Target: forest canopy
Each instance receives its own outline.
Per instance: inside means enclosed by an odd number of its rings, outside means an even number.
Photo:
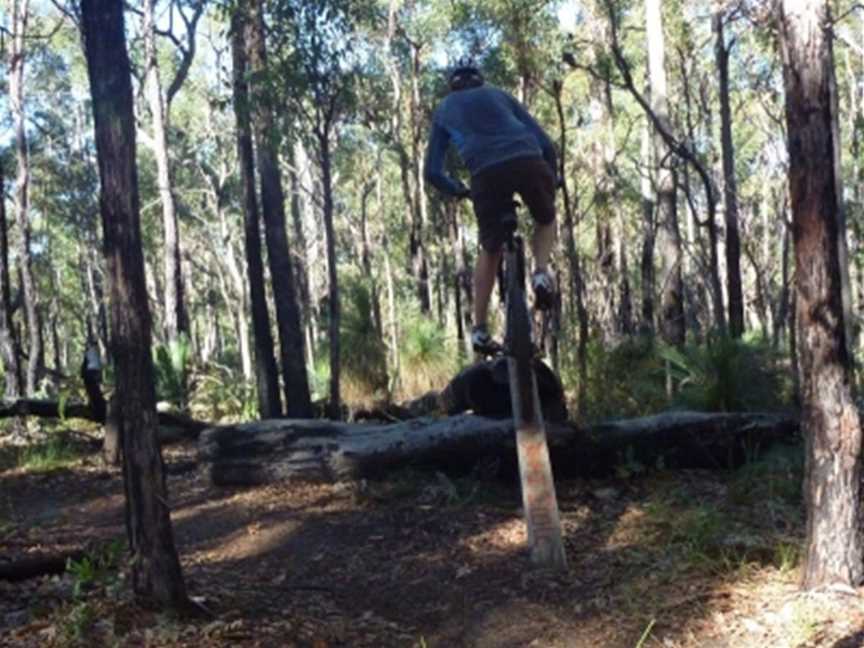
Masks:
[[[434,108],[447,92],[446,73],[460,58],[472,59],[489,82],[511,93],[536,116],[559,150],[564,190],[558,193],[558,238],[553,264],[563,295],[547,356],[580,414],[595,418],[650,412],[671,404],[663,368],[677,381],[670,399],[713,409],[766,408],[789,402],[792,386],[779,378],[790,340],[792,264],[782,74],[774,23],[759,2],[663,2],[657,23],[650,22],[643,3],[616,1],[365,2],[278,0],[263,7],[265,59],[242,70],[252,114],[267,105],[271,125],[263,136],[281,182],[283,223],[302,338],[299,342],[312,402],[335,398],[352,406],[411,398],[442,385],[470,359],[471,273],[478,236],[469,201],[450,202],[423,182],[423,158]],[[258,415],[248,256],[244,248],[244,183],[238,156],[236,79],[231,47],[233,4],[175,0],[128,6],[126,20],[135,98],[142,227],[148,292],[153,314],[159,398],[206,411],[206,418],[249,418]],[[76,5],[6,0],[0,26],[4,34],[4,64],[0,69],[0,158],[3,170],[10,321],[8,346],[20,363],[21,390],[7,380],[7,393],[54,394],[70,389],[89,334],[109,348],[92,118]],[[835,8],[834,49],[845,212],[849,233],[851,299],[859,302],[864,282],[856,238],[860,229],[862,14],[850,2]],[[261,243],[274,346],[278,347],[282,293],[267,257],[281,252]],[[755,377],[750,389],[737,391],[731,376],[742,370]],[[649,62],[659,46],[664,74],[661,89]],[[469,181],[455,154],[448,162],[449,173]],[[849,324],[853,348],[858,349],[857,319]]]

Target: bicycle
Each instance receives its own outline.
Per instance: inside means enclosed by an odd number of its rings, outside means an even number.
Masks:
[[[513,416],[517,440],[517,450],[522,494],[532,560],[536,563],[556,569],[566,569],[566,557],[563,546],[560,518],[534,368],[536,348],[533,342],[533,327],[525,294],[525,256],[523,238],[517,234],[518,221],[516,211],[520,203],[513,202],[511,209],[502,215],[502,225],[505,231],[502,265],[503,283],[499,274],[499,287],[503,288],[505,304],[506,322],[504,344],[501,351],[507,358]]]

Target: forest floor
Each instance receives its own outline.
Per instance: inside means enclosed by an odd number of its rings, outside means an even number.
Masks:
[[[188,622],[134,607],[124,577],[122,476],[118,470],[106,470],[92,451],[51,465],[21,467],[21,449],[0,448],[0,562],[85,547],[90,557],[73,564],[67,573],[15,583],[0,581],[0,646],[299,646],[536,648],[749,647],[864,646],[864,590],[802,593],[797,590],[803,523],[797,464],[782,452],[733,472],[653,472],[627,465],[614,480],[561,482],[558,491],[570,567],[564,575],[534,569],[527,557],[517,486],[475,476],[456,479],[406,470],[383,482],[329,485],[286,483],[255,488],[231,489],[210,487],[191,444],[165,448],[174,529],[189,591],[215,617]]]

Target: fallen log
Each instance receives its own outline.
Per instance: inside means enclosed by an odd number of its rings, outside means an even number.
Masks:
[[[45,575],[61,574],[65,572],[69,560],[80,560],[87,554],[82,549],[58,554],[30,556],[10,562],[0,562],[0,580],[18,582]]]
[[[469,471],[480,463],[498,465],[502,475],[516,475],[516,457],[513,426],[511,420],[462,415],[437,419],[427,418],[387,425],[371,425],[312,420],[271,420],[204,430],[199,439],[199,461],[207,465],[211,481],[216,485],[253,485],[288,479],[334,481],[378,477],[400,467],[427,467],[458,474]],[[711,414],[691,412],[673,412],[640,419],[612,422],[584,429],[558,424],[548,425],[549,448],[556,477],[607,475],[623,462],[649,467],[686,468],[732,468],[776,442],[797,441],[797,420],[780,414]]]
[[[95,414],[89,405],[80,402],[61,402],[56,401],[33,399],[19,399],[14,401],[0,401],[0,418],[6,418],[16,416],[34,416],[48,418],[77,418],[99,423],[104,422],[104,414],[101,421],[98,414]],[[169,443],[184,440],[194,440],[205,429],[211,428],[213,424],[196,420],[186,416],[170,412],[158,412],[159,430],[159,438],[162,443]]]

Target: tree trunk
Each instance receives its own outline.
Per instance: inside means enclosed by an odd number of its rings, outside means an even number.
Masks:
[[[649,127],[645,126],[642,137],[641,156],[642,167],[640,187],[641,197],[642,234],[642,244],[640,260],[641,290],[641,331],[653,334],[655,330],[655,280],[654,253],[656,238],[655,211],[655,203],[650,171],[651,165],[651,141]]]
[[[274,347],[266,299],[260,232],[260,222],[255,185],[254,155],[253,151],[248,87],[246,79],[247,71],[247,61],[244,38],[245,28],[242,10],[237,9],[231,17],[231,42],[233,62],[233,98],[237,129],[238,158],[242,179],[244,206],[244,241],[253,328],[256,382],[259,414],[263,418],[275,418],[281,416],[278,373],[273,351]]]
[[[559,145],[560,151],[559,162],[560,166],[559,175],[563,182],[562,190],[564,203],[564,237],[569,268],[570,286],[570,299],[572,303],[572,312],[576,313],[578,324],[577,362],[578,369],[578,385],[577,410],[580,416],[584,415],[587,404],[587,350],[589,331],[588,313],[584,301],[584,284],[578,251],[576,247],[576,219],[564,166],[566,160],[568,143],[566,135],[567,130],[561,94],[563,87],[559,81],[553,87],[555,104],[559,123]]]
[[[291,190],[290,209],[294,233],[293,248],[294,254],[296,287],[302,314],[301,320],[303,328],[307,330],[310,324],[310,318],[314,316],[314,311],[311,301],[311,295],[308,268],[307,245],[303,222],[304,211],[300,196],[303,188],[297,165],[297,144],[287,146],[289,163],[291,167],[289,171]],[[314,357],[314,349],[312,349],[311,357]]]
[[[123,444],[127,531],[132,555],[132,589],[140,600],[176,610],[187,608],[189,603],[174,540],[168,506],[162,457],[156,434],[157,420],[151,349],[150,313],[145,281],[139,215],[133,103],[129,61],[126,49],[122,2],[83,0],[81,7],[85,50],[92,97],[101,189],[100,202],[111,299],[111,343],[116,374],[117,413]]]
[[[341,361],[340,352],[341,344],[340,335],[341,315],[335,235],[333,219],[334,214],[331,160],[329,126],[325,126],[318,134],[323,191],[323,211],[326,241],[329,288],[328,296],[329,312],[329,326],[330,370],[329,417],[335,420],[341,419],[341,396],[340,391]]]
[[[829,10],[827,0],[784,0],[778,8],[778,26],[784,73],[790,166],[789,177],[796,265],[796,305],[799,335],[798,346],[803,406],[802,427],[807,443],[804,490],[807,507],[807,548],[801,584],[808,589],[835,584],[857,587],[864,578],[864,546],[862,542],[861,465],[862,435],[858,411],[852,396],[851,360],[846,345],[843,312],[842,283],[838,244],[838,180],[835,176],[831,89],[832,60]]]
[[[156,43],[156,33],[155,0],[144,0],[144,36],[147,97],[153,122],[153,151],[157,167],[157,185],[162,208],[163,221],[164,287],[164,329],[168,342],[175,342],[181,334],[189,334],[189,324],[185,306],[178,221],[168,147],[169,115],[162,88]]]
[[[847,240],[846,209],[842,185],[842,178],[843,172],[841,158],[841,146],[839,116],[839,96],[836,80],[836,74],[833,62],[833,34],[827,45],[832,63],[829,73],[829,89],[831,105],[831,129],[833,156],[832,161],[834,168],[833,174],[836,181],[835,195],[838,203],[836,211],[838,256],[841,276],[841,290],[843,309],[844,339],[850,359],[854,363],[855,359],[852,353],[854,346],[853,307],[852,294],[849,267],[849,258]]]
[[[715,58],[718,70],[719,80],[718,92],[720,104],[722,158],[724,184],[724,200],[725,206],[727,283],[729,319],[729,332],[732,337],[740,338],[744,330],[744,304],[743,300],[740,263],[741,247],[738,226],[738,208],[732,133],[732,122],[729,93],[729,54],[731,46],[727,47],[724,35],[724,9],[718,4],[712,18],[712,24],[716,39],[715,46]]]
[[[18,398],[22,392],[21,372],[12,317],[11,290],[9,268],[7,222],[5,208],[5,180],[2,160],[0,160],[0,358],[2,358],[5,381],[5,399],[13,399]]]
[[[274,295],[285,401],[285,415],[294,418],[311,417],[312,409],[305,360],[304,341],[299,308],[296,295],[292,264],[287,238],[284,194],[277,159],[276,131],[271,109],[264,90],[256,81],[267,69],[264,25],[260,0],[252,0],[248,5],[250,12],[245,32],[248,58],[252,74],[253,124],[261,189],[261,202],[265,226],[265,234]]]
[[[427,208],[427,200],[422,168],[424,157],[422,153],[421,142],[422,132],[426,131],[419,114],[421,101],[420,93],[421,55],[422,43],[409,42],[411,53],[411,92],[409,106],[412,164],[411,169],[414,193],[412,203],[414,208],[412,217],[411,234],[411,254],[413,275],[418,281],[418,293],[422,313],[430,315],[432,304],[432,290],[429,272],[429,254],[426,246]]]
[[[657,249],[662,266],[660,282],[661,298],[660,331],[663,338],[667,343],[679,346],[684,344],[685,335],[683,299],[683,283],[681,271],[682,251],[677,212],[677,183],[672,152],[665,143],[659,133],[655,133],[654,151],[656,171],[656,196],[658,231]],[[659,121],[669,131],[669,124],[666,75],[665,68],[665,51],[660,0],[645,0],[651,106]]]
[[[29,148],[26,130],[24,100],[25,38],[29,17],[29,0],[13,0],[10,68],[8,77],[10,106],[14,118],[15,144],[18,169],[16,181],[16,218],[19,229],[19,262],[29,340],[28,349],[28,361],[25,378],[25,391],[28,396],[35,392],[41,369],[40,362],[43,357],[41,328],[35,279],[33,275],[30,251],[31,228],[29,212],[30,201],[29,197],[30,185]]]

